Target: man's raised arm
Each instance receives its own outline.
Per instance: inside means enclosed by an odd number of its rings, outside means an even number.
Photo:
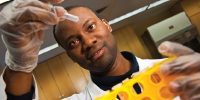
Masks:
[[[61,7],[53,7],[52,5],[36,0],[14,0],[14,1],[5,6],[0,13],[0,31],[2,38],[3,41],[7,49],[6,56],[5,60],[7,67],[4,72],[3,78],[6,84],[6,91],[14,95],[21,95],[31,91],[32,81],[32,73],[33,69],[37,66],[38,58],[38,53],[40,49],[41,44],[43,43],[44,31],[44,30],[49,28],[50,26],[58,23],[59,21],[59,17],[61,17],[66,11]],[[56,3],[54,2],[59,2],[59,0],[48,0],[51,2]]]

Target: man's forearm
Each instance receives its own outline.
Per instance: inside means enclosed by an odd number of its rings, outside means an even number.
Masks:
[[[11,70],[7,67],[4,74],[4,80],[6,84],[6,91],[15,95],[21,95],[31,91],[32,81],[32,72],[30,73],[25,73],[17,71],[15,71]]]

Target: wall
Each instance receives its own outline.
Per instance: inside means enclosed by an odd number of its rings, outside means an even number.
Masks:
[[[150,53],[147,49],[147,48],[141,38],[141,35],[147,30],[147,26],[148,27],[155,24],[168,18],[172,16],[171,12],[169,10],[164,12],[163,12],[155,16],[145,20],[136,24],[133,24],[132,27],[135,32],[137,35],[140,42],[144,48],[149,58],[153,58]]]
[[[172,16],[172,15],[170,11],[166,11],[164,12],[163,12],[155,16],[145,20],[136,24],[134,24],[132,25],[133,29],[136,33],[139,37],[140,36],[146,31],[147,27],[148,27],[155,24],[168,18]]]
[[[179,3],[181,2],[177,2],[174,6],[169,9],[169,10],[172,15],[175,15],[180,13],[184,11],[181,4]]]

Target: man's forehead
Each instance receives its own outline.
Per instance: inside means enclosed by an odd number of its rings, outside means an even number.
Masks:
[[[75,23],[79,23],[83,21],[85,21],[89,18],[98,18],[92,10],[88,8],[84,7],[77,7],[72,9],[71,9],[67,12],[69,13],[79,17],[79,21],[77,22],[73,22],[69,20],[66,20],[59,22],[59,24],[72,23],[70,24]]]
[[[78,15],[76,16],[80,17],[78,16],[82,17],[80,16],[84,14],[90,15],[92,15],[96,16],[92,10],[86,7],[76,7],[71,9],[68,11],[70,14]]]
[[[79,21],[78,22],[74,22],[66,19],[66,20],[59,22],[56,28],[57,32],[55,33],[59,32],[60,33],[61,31],[61,34],[64,30],[66,33],[66,31],[70,32],[68,31],[73,31],[79,27],[79,28],[82,27],[85,22],[89,19],[99,19],[91,9],[84,7],[76,7],[71,9],[67,12],[69,13],[79,17]]]

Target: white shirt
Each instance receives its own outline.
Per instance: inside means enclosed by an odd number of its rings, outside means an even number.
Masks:
[[[62,99],[63,100],[92,100],[96,98],[101,94],[104,92],[104,91],[99,88],[96,84],[92,82],[91,77],[89,77],[89,82],[87,86],[85,87],[84,91],[83,91],[79,94],[75,94],[70,97]],[[155,63],[164,60],[162,59],[152,59],[154,60],[146,59],[141,59],[136,57],[137,59],[137,60],[139,67],[140,71],[146,68],[147,67],[152,67]],[[5,72],[3,72],[0,79],[0,100],[7,100],[7,95],[6,97],[5,89],[6,85],[3,79],[3,73]],[[35,88],[35,92],[33,98],[33,100],[39,100],[38,93],[37,85],[33,75],[33,85]],[[180,100],[180,98],[174,98],[176,99],[172,99],[175,100]]]

